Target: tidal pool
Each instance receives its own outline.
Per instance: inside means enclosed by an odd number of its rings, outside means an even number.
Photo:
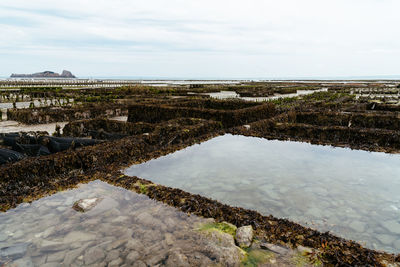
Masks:
[[[213,222],[213,220],[190,216],[162,203],[152,200],[145,196],[99,181],[94,181],[75,189],[62,192],[43,198],[30,204],[25,203],[12,210],[0,214],[0,266],[108,266],[156,266],[160,263],[166,262],[173,266],[176,258],[186,260],[190,266],[209,266],[213,264],[220,264],[226,266],[227,259],[223,257],[227,249],[237,250],[232,240],[231,244],[221,245],[217,239],[213,240],[206,236],[198,230],[200,224]],[[101,198],[100,202],[92,209],[84,213],[75,211],[72,207],[76,200],[90,198]]]
[[[163,185],[180,188],[189,192],[206,196],[227,204],[256,210],[265,215],[271,214],[277,217],[284,217],[321,231],[329,231],[345,238],[357,241],[371,248],[393,252],[400,252],[400,155],[370,152],[295,142],[273,141],[260,138],[228,135],[224,135],[160,158],[141,164],[132,166],[125,170],[126,174],[141,177]]]
[[[323,89],[311,90],[299,90],[298,89],[296,93],[286,94],[276,94],[272,96],[262,97],[241,97],[240,94],[239,94],[234,91],[223,91],[211,93],[205,93],[205,95],[208,95],[213,98],[220,99],[241,99],[247,101],[263,102],[264,101],[274,100],[282,98],[289,98],[306,95],[312,94],[318,92],[327,92],[329,88],[321,88]]]

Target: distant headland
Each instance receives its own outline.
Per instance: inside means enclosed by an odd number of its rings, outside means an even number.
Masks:
[[[63,70],[61,74],[50,71],[47,71],[30,74],[13,74],[9,77],[14,78],[76,78],[70,71],[64,70]]]

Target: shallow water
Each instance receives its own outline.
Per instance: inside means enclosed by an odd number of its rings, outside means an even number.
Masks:
[[[62,133],[62,130],[67,123],[67,122],[48,123],[46,124],[38,124],[28,125],[20,123],[16,121],[6,120],[2,121],[0,121],[0,133],[6,133],[17,132],[24,131],[22,132],[37,131],[45,131],[49,133],[51,136],[55,131],[58,124],[61,128],[60,133]]]
[[[324,231],[330,231],[340,236],[361,242],[371,248],[384,250],[390,252],[400,252],[400,155],[380,153],[312,145],[306,143],[275,141],[251,137],[224,135],[163,157],[138,165],[134,165],[125,170],[126,174],[141,177],[168,186],[177,187],[192,193],[200,194],[220,201],[227,204],[256,210],[266,215],[289,218],[304,225]]]
[[[299,90],[298,89],[296,93],[286,94],[277,94],[272,96],[264,97],[242,97],[234,91],[223,91],[212,93],[208,93],[209,96],[213,98],[220,99],[240,99],[248,101],[260,102],[279,99],[282,98],[290,98],[299,96],[312,94],[316,92],[325,92],[329,90],[326,88],[321,88],[323,89],[313,90]]]
[[[151,266],[156,265],[158,261],[169,257],[178,251],[190,260],[211,264],[212,259],[208,258],[207,253],[223,253],[209,240],[203,240],[203,236],[195,229],[200,223],[211,222],[206,219],[188,215],[145,196],[99,181],[93,181],[76,189],[58,193],[49,197],[43,198],[30,204],[22,204],[16,208],[5,213],[0,213],[0,266],[8,261],[7,266],[83,266],[97,263],[101,266],[117,266],[142,261]],[[83,213],[78,212],[72,209],[73,203],[78,200],[89,198],[103,198],[91,211]]]

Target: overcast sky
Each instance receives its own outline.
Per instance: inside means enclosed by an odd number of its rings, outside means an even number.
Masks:
[[[29,73],[47,70],[59,72],[66,68],[78,76],[119,76],[200,78],[293,77],[391,75],[400,75],[400,0],[201,0],[56,0],[0,0],[0,76],[8,76],[12,73]]]

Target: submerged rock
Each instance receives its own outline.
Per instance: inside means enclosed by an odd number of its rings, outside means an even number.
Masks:
[[[251,226],[244,226],[239,228],[238,228],[236,232],[235,239],[237,243],[240,247],[245,248],[250,247],[253,239],[253,234],[254,236],[253,230]]]
[[[24,256],[27,250],[28,244],[26,243],[19,243],[10,246],[1,248],[0,251],[0,257],[9,258],[15,259]]]
[[[276,245],[269,243],[261,243],[260,246],[261,248],[266,249],[273,252],[278,254],[283,255],[287,254],[289,251],[289,249]]]
[[[190,265],[188,261],[188,259],[185,255],[178,251],[173,251],[169,254],[168,258],[166,262],[166,266],[173,267],[190,267]]]
[[[88,199],[83,199],[79,200],[74,203],[72,208],[77,211],[80,212],[86,212],[90,210],[96,206],[102,199],[100,198],[92,198]]]

